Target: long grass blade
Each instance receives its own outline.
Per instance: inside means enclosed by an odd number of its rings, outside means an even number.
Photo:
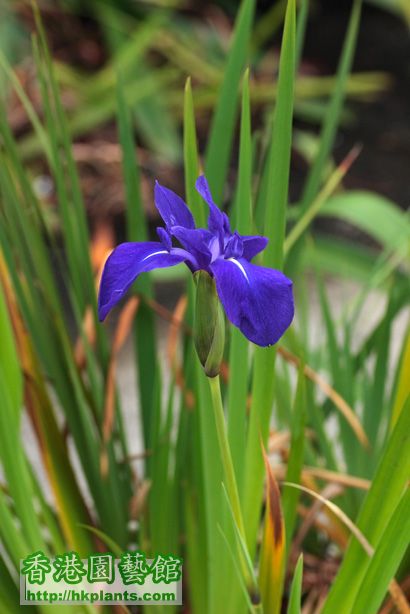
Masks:
[[[264,253],[263,263],[280,269],[283,262],[283,246],[285,229],[290,157],[292,136],[292,119],[295,61],[295,32],[296,28],[295,1],[289,0],[286,13],[280,61],[277,99],[274,116],[274,129],[266,169],[267,177],[264,209],[266,216],[264,232],[269,239],[269,244]],[[254,553],[259,513],[259,506],[255,503],[262,498],[264,466],[260,448],[260,436],[265,444],[268,435],[269,423],[273,400],[273,370],[275,358],[275,348],[257,348],[255,352],[252,388],[252,402],[246,450],[244,490],[244,514],[250,551]]]
[[[287,614],[301,614],[301,597],[302,591],[303,569],[303,557],[302,553],[299,557],[294,573],[292,581],[288,607]]]
[[[127,234],[129,241],[146,241],[148,237],[147,224],[145,218],[141,193],[141,182],[139,165],[136,159],[130,112],[124,96],[122,77],[119,76],[117,84],[117,112],[119,135],[123,157],[122,161],[126,192]],[[156,354],[155,325],[153,312],[142,302],[139,308],[135,322],[134,333],[136,353],[138,358],[138,367],[137,378],[145,446],[149,449],[152,443],[152,425],[156,421],[155,410],[156,405],[155,398],[154,383],[159,374]],[[134,292],[139,293],[148,298],[152,298],[152,285],[149,275],[143,275],[134,286]]]
[[[287,467],[286,481],[299,483],[303,464],[304,454],[304,445],[306,414],[306,399],[305,380],[303,372],[303,365],[300,366],[298,380],[291,421],[291,434],[290,449]],[[286,531],[286,551],[289,552],[289,546],[291,541],[296,519],[296,511],[298,500],[298,493],[293,491],[287,490],[282,497],[282,506]]]
[[[319,188],[322,178],[325,164],[333,145],[344,99],[346,84],[352,65],[360,22],[361,0],[354,0],[349,25],[345,39],[332,96],[327,110],[322,129],[319,144],[319,148],[314,162],[310,170],[303,193],[302,201],[303,203],[302,207],[305,211],[312,201]]]
[[[195,184],[196,180],[199,175],[199,161],[195,120],[194,106],[191,83],[191,79],[188,78],[185,85],[184,100],[184,157],[185,185],[186,201],[189,205],[192,211],[198,227],[201,228],[206,228],[206,211],[203,201],[195,188]]]
[[[369,614],[374,614],[378,611],[389,584],[403,557],[410,541],[410,490],[408,489],[401,499],[388,524],[373,555],[351,611],[352,614],[361,614],[364,610]]]
[[[248,368],[248,342],[237,328],[232,327],[229,357],[230,376],[228,394],[228,436],[239,489],[241,491],[244,468],[244,458],[243,453],[246,443],[246,431],[247,419],[246,414],[249,385]],[[236,227],[242,235],[252,234],[252,204],[251,187],[252,165],[251,126],[249,91],[249,71],[246,70],[243,82],[241,122],[237,194],[233,213]]]
[[[254,0],[243,0],[237,18],[231,46],[226,66],[224,79],[220,91],[217,105],[213,116],[210,134],[206,152],[205,173],[210,184],[215,201],[221,202],[223,195],[223,189],[227,173],[233,138],[237,107],[237,96],[241,75],[246,59],[255,4]]]
[[[266,507],[262,545],[260,554],[259,577],[259,582],[262,601],[264,611],[274,614],[280,613],[282,595],[285,566],[286,541],[285,528],[281,506],[279,489],[268,459],[265,452],[263,452],[267,478]]]
[[[380,538],[387,526],[406,485],[410,471],[410,456],[407,452],[410,444],[410,403],[408,400],[386,445],[385,450],[381,458],[371,487],[364,502],[357,521],[357,525],[367,538],[374,548],[377,548]],[[323,613],[328,614],[334,611],[335,607],[339,608],[342,614],[350,612],[369,564],[367,556],[356,541],[352,541],[346,552],[341,566],[324,606]]]

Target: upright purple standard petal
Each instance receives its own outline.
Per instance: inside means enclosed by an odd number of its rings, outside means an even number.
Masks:
[[[158,227],[157,230],[156,228],[158,237],[166,250],[170,251],[172,247],[172,239],[170,233],[162,227]]]
[[[171,190],[162,186],[156,181],[154,193],[156,206],[168,229],[170,229],[174,226],[181,226],[192,229],[195,228],[195,224],[193,216],[185,202],[176,194]]]
[[[237,259],[232,258],[227,260],[219,259],[212,263],[211,268],[215,276],[217,291],[229,319],[250,340],[260,346],[274,345],[284,333],[291,323],[294,315],[294,307],[292,289],[292,282],[282,272],[252,264],[243,258]]]
[[[182,250],[177,254],[169,253],[162,243],[156,242],[134,243],[122,243],[111,253],[105,264],[100,284],[98,300],[98,312],[100,321],[104,320],[110,309],[116,305],[141,273],[157,268],[162,268],[175,265],[186,260],[188,255]]]
[[[200,176],[196,182],[196,189],[208,205],[210,211],[208,221],[208,228],[213,233],[220,236],[220,239],[223,240],[223,238],[229,225],[229,221],[227,217],[218,207],[213,200],[209,186],[205,176]]]
[[[193,255],[198,263],[198,268],[206,269],[211,261],[212,255],[209,246],[213,238],[213,236],[211,232],[205,229],[189,229],[179,226],[175,226],[172,230],[172,234],[189,253]]]
[[[227,240],[224,251],[224,255],[226,259],[233,258],[238,258],[242,257],[243,253],[243,247],[244,249],[242,237],[236,232]]]

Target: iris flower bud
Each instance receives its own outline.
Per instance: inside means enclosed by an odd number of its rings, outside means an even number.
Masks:
[[[223,356],[225,337],[225,327],[223,311],[218,296],[216,289],[215,280],[205,270],[199,270],[193,275],[196,283],[196,303],[194,327],[194,340],[197,353],[205,372],[208,377],[216,377],[219,373]]]

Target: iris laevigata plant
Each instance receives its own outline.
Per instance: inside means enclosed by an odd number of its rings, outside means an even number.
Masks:
[[[170,267],[184,262],[192,272],[204,271],[214,278],[218,295],[228,318],[251,341],[260,346],[274,345],[293,321],[294,309],[292,282],[280,271],[254,264],[250,261],[267,246],[268,240],[262,236],[244,236],[232,231],[228,217],[214,202],[206,178],[200,175],[196,183],[196,189],[209,206],[208,229],[196,228],[193,216],[185,202],[177,195],[157,182],[155,186],[155,204],[165,224],[165,228],[157,228],[159,242],[129,242],[121,244],[108,257],[102,275],[98,300],[99,319],[104,320],[110,310],[120,300],[140,274],[158,268]],[[173,241],[180,245],[175,246]]]

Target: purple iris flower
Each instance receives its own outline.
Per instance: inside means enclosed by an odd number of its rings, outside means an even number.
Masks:
[[[155,182],[155,204],[165,224],[165,228],[157,228],[160,242],[128,242],[119,245],[107,259],[101,279],[98,301],[99,320],[103,321],[111,308],[120,300],[140,274],[156,268],[165,268],[185,262],[192,272],[204,270],[215,279],[217,292],[228,318],[250,340],[260,346],[274,345],[293,321],[294,309],[292,282],[282,272],[250,263],[252,258],[266,247],[268,240],[261,236],[243,236],[231,231],[228,217],[214,203],[206,178],[200,175],[196,183],[196,189],[209,206],[208,229],[196,228],[193,216],[185,202],[175,193]],[[172,245],[175,239],[181,247]]]

